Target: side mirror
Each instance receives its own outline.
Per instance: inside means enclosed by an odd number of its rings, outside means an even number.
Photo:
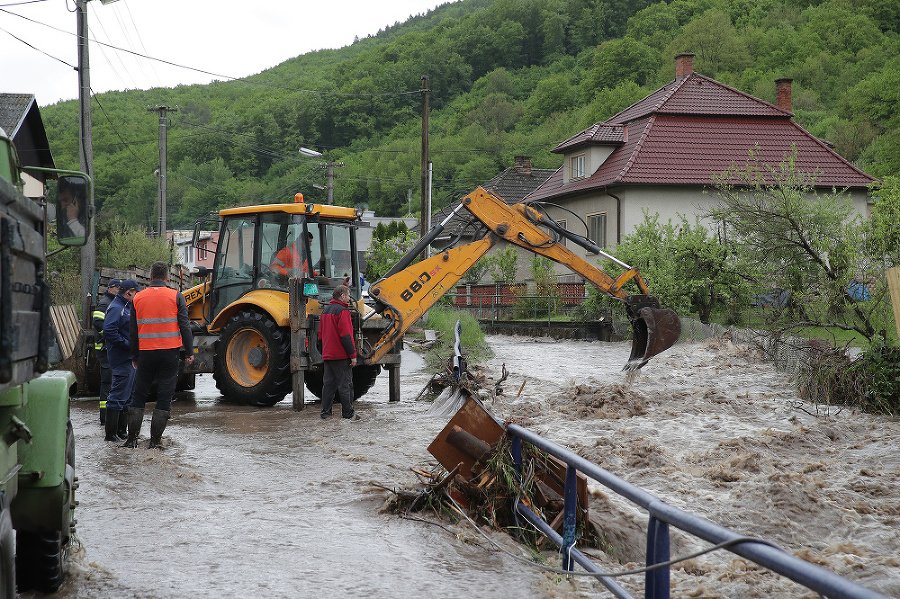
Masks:
[[[197,278],[202,279],[208,276],[212,271],[206,267],[202,266],[197,266],[194,270],[192,274]]]
[[[57,241],[64,246],[84,246],[90,231],[90,205],[91,191],[89,178],[83,175],[75,174],[71,175],[63,175],[58,178],[56,189]]]

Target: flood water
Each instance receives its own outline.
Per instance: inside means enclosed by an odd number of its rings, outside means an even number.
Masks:
[[[272,408],[237,407],[221,403],[211,377],[199,376],[196,391],[177,395],[162,452],[146,449],[149,408],[139,450],[128,450],[103,442],[95,401],[77,401],[72,408],[79,480],[78,536],[82,546],[73,556],[70,577],[58,595],[65,598],[288,597],[607,597],[594,582],[557,580],[491,549],[464,525],[442,527],[378,512],[391,489],[416,483],[410,468],[433,460],[426,448],[447,421],[428,416],[430,403],[413,400],[431,376],[418,354],[404,350],[400,404],[388,404],[387,373],[357,404],[360,421],[320,420],[317,403],[295,413],[288,398]],[[889,596],[900,596],[900,422],[851,412],[820,414],[797,398],[790,381],[747,349],[719,341],[676,346],[647,365],[629,386],[620,370],[630,351],[628,344],[489,336],[496,355],[481,372],[496,381],[504,364],[509,372],[502,395],[486,404],[500,418],[513,418],[674,505],[742,533],[767,538],[806,559]],[[672,570],[673,596],[718,597],[804,597],[804,589],[722,552]],[[641,513],[594,485],[591,512],[604,521],[609,553],[596,556],[607,570],[641,564],[644,544]],[[673,556],[696,549],[690,540],[673,535]],[[634,595],[643,595],[642,576],[621,581]]]

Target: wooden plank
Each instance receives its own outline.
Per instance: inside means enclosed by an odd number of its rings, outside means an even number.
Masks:
[[[59,345],[62,359],[66,359],[73,354],[81,329],[76,310],[74,305],[65,305],[61,306],[51,306],[50,310],[51,314],[51,319],[55,328],[57,341]]]
[[[887,270],[886,273],[890,294],[898,337],[900,337],[900,267],[894,267]]]

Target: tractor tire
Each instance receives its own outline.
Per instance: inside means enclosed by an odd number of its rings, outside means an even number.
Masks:
[[[74,510],[74,489],[66,479],[66,499],[63,506],[62,531],[16,531],[16,549],[15,566],[18,591],[35,590],[47,594],[57,592],[67,576]],[[70,420],[67,424],[65,453],[66,457],[66,464],[74,470],[75,464],[75,449],[73,428]]]
[[[354,400],[364,395],[374,384],[381,369],[381,365],[362,365],[353,368],[352,374],[354,394]],[[307,389],[316,397],[321,398],[323,383],[323,370],[316,370],[314,371],[307,371],[304,378]]]
[[[218,350],[216,354],[213,374],[217,387],[227,401],[242,405],[271,406],[282,400],[291,390],[290,355],[290,339],[288,329],[280,327],[267,315],[255,311],[243,310],[232,316],[222,330]]]
[[[18,531],[16,541],[16,574],[18,591],[36,590],[42,593],[53,593],[58,590],[64,580],[66,572],[67,550],[60,532],[44,532]]]
[[[12,524],[7,497],[5,493],[0,493],[0,599],[16,599],[15,552],[15,532]]]

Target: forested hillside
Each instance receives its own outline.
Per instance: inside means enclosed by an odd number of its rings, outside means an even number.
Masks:
[[[409,189],[414,213],[419,205],[421,109],[421,76],[430,76],[430,149],[434,168],[435,210],[452,192],[467,191],[513,164],[514,155],[530,155],[536,168],[556,168],[561,160],[549,150],[567,137],[631,104],[674,78],[674,55],[695,52],[694,70],[774,104],[776,78],[792,77],[796,120],[866,172],[879,178],[900,174],[900,2],[894,0],[680,0],[652,3],[648,0],[463,0],[420,15],[345,48],[305,54],[247,79],[165,89],[99,94],[93,102],[96,197],[101,232],[110,223],[153,226],[157,192],[158,121],[147,105],[178,106],[169,129],[168,226],[189,227],[198,216],[223,206],[288,201],[300,190],[310,201],[325,202],[325,192],[312,186],[326,182],[320,162],[299,155],[299,146],[313,148],[345,166],[336,169],[335,203],[367,206],[381,215],[406,214]],[[77,104],[73,101],[41,108],[58,167],[77,168]],[[183,57],[188,65],[200,59]]]

